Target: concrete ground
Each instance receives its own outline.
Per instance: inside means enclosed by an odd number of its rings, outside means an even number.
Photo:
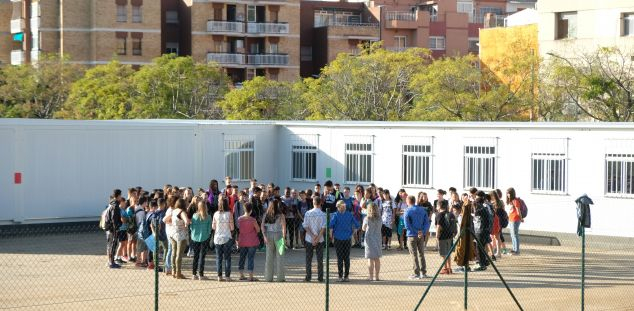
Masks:
[[[105,246],[103,233],[79,233],[75,234],[35,236],[20,238],[0,239],[0,309],[33,310],[152,310],[154,305],[154,273],[127,265],[122,270],[110,270],[105,267]],[[325,298],[325,285],[316,282],[304,283],[304,249],[289,251],[287,255],[287,278],[285,283],[267,283],[262,281],[264,253],[256,254],[256,275],[261,279],[257,283],[178,280],[162,275],[159,279],[161,310],[324,310]],[[524,245],[521,256],[506,256],[495,263],[525,310],[580,310],[580,248],[573,246],[550,246]],[[330,310],[413,310],[431,279],[408,280],[411,270],[410,258],[406,252],[393,250],[385,252],[381,260],[381,282],[368,282],[366,262],[361,249],[354,249],[352,253],[351,283],[332,282],[330,289]],[[605,244],[605,247],[593,247],[587,251],[586,310],[634,310],[634,266],[631,259],[634,254],[634,245]],[[468,273],[468,310],[517,310],[515,303],[490,267],[487,271]],[[457,273],[452,275],[440,275],[419,310],[463,310],[464,274]],[[432,276],[442,259],[430,249],[426,253],[428,272]],[[206,263],[207,276],[214,277],[215,256],[208,256]],[[332,248],[330,272],[332,279],[336,278],[336,259]],[[191,275],[191,258],[186,258],[183,264],[186,277]],[[237,278],[238,257],[234,255],[232,277]]]

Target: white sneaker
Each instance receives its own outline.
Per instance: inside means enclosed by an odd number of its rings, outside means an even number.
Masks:
[[[197,275],[193,275],[192,278],[194,280],[199,280],[199,276]]]
[[[420,279],[425,279],[430,277],[426,274],[422,273],[421,272]]]
[[[410,280],[414,280],[419,279],[419,276],[414,274],[413,274],[408,277]]]

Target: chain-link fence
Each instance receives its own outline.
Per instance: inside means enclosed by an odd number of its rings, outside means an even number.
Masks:
[[[379,281],[369,281],[368,261],[365,257],[366,249],[355,246],[356,238],[351,241],[349,281],[339,282],[336,245],[328,248],[328,258],[325,248],[314,250],[311,282],[306,282],[306,250],[302,244],[286,249],[282,264],[285,270],[284,282],[265,281],[266,247],[255,252],[254,276],[258,281],[240,280],[239,263],[240,254],[231,249],[231,282],[217,280],[215,251],[209,249],[205,262],[206,280],[193,280],[192,258],[184,252],[182,263],[184,280],[128,262],[121,264],[122,269],[111,269],[107,266],[105,233],[95,223],[66,225],[0,226],[0,309],[41,310],[149,310],[157,307],[161,310],[185,309],[192,310],[325,310],[327,305],[330,310],[413,310],[420,301],[420,310],[461,310],[466,306],[471,310],[515,310],[519,308],[492,267],[476,272],[477,259],[470,261],[471,273],[459,272],[452,254],[452,273],[438,274],[424,300],[420,300],[444,260],[439,254],[437,241],[432,233],[424,250],[427,278],[413,278],[412,258],[408,250],[399,248],[398,235],[394,231],[389,249],[381,249]],[[554,238],[539,238],[548,234],[525,231],[521,237],[523,243],[521,256],[498,255],[493,262],[524,310],[581,310],[581,238],[575,235],[558,235]],[[631,297],[634,293],[634,270],[631,259],[634,254],[634,241],[630,238],[605,237],[588,234],[586,238],[585,305],[586,310],[630,310],[634,308]],[[319,282],[316,258],[321,249],[328,264],[324,269],[324,282]],[[156,268],[164,269],[163,253],[159,251],[159,263]],[[511,238],[506,234],[507,248]]]

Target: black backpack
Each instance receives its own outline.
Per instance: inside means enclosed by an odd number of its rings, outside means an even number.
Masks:
[[[502,208],[498,208],[497,210],[497,214],[499,221],[500,227],[503,228],[507,228],[509,223],[509,218],[507,212]]]
[[[450,212],[446,212],[445,215],[446,224],[448,225],[447,231],[452,238],[456,236],[457,232],[457,220],[455,216]]]

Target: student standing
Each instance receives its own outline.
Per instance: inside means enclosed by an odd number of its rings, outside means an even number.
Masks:
[[[450,250],[457,230],[456,219],[454,214],[447,210],[447,205],[439,205],[439,210],[435,221],[438,243],[438,247],[441,258],[444,258],[450,254]],[[447,260],[440,274],[452,274],[451,260]]]
[[[372,202],[367,205],[367,216],[364,220],[363,225],[363,229],[365,233],[365,258],[368,259],[369,281],[380,281],[379,272],[380,274],[380,257],[382,256],[381,243],[381,233],[382,225],[381,216],[378,209],[378,205]]]
[[[170,238],[172,246],[172,256],[173,274],[174,278],[181,279],[185,278],[182,274],[182,257],[187,246],[188,236],[189,235],[188,228],[190,221],[187,215],[186,208],[186,203],[184,199],[178,199],[170,216],[168,214],[163,221],[172,223],[172,232]]]
[[[330,235],[335,247],[337,256],[338,278],[338,282],[349,282],[350,259],[351,239],[352,234],[359,228],[359,223],[350,212],[346,210],[346,203],[342,200],[337,201],[337,213],[334,214],[330,223]]]
[[[520,248],[519,229],[520,225],[524,220],[521,213],[521,204],[516,195],[515,189],[511,187],[507,189],[506,196],[506,203],[510,211],[508,214],[509,215],[510,229],[512,244],[512,248],[511,255],[520,255]]]
[[[193,254],[192,270],[193,280],[203,280],[207,278],[204,275],[204,269],[206,253],[212,228],[212,224],[211,217],[208,215],[206,203],[200,200],[197,204],[197,212],[193,215],[191,227],[191,235]]]
[[[382,233],[383,239],[382,243],[383,245],[383,249],[387,250],[391,248],[392,229],[394,224],[394,205],[390,193],[388,189],[384,189],[382,195],[381,215],[382,221]]]
[[[214,237],[214,241],[216,253],[216,268],[218,277],[218,281],[232,281],[231,277],[231,250],[233,245],[232,234],[234,228],[234,224],[232,215],[228,208],[228,203],[223,194],[218,194],[218,211],[214,214],[212,228],[215,232]],[[224,262],[225,274],[225,278],[222,277],[223,262]]]
[[[252,205],[248,203],[243,204],[244,214],[238,218],[238,225],[241,229],[239,237],[240,253],[239,266],[240,280],[247,280],[243,273],[246,260],[247,262],[247,270],[249,274],[248,281],[258,281],[253,277],[254,267],[254,259],[257,248],[259,245],[258,233],[260,232],[260,228],[256,219],[252,215]],[[246,197],[246,193],[242,194]]]
[[[416,198],[410,195],[407,199],[408,208],[405,214],[405,225],[409,252],[413,261],[413,274],[408,278],[412,279],[427,278],[426,261],[424,255],[424,240],[430,226],[427,210],[421,206],[415,205]]]
[[[315,196],[313,199],[313,208],[306,213],[304,218],[303,227],[305,229],[306,263],[306,272],[305,281],[310,283],[312,275],[312,261],[313,255],[316,251],[317,258],[318,276],[318,282],[323,282],[323,267],[324,233],[326,229],[326,214],[321,209],[322,201],[320,196]]]
[[[285,272],[284,255],[280,254],[281,250],[279,249],[278,242],[279,240],[285,241],[286,237],[286,229],[285,216],[281,209],[282,204],[278,197],[269,202],[269,206],[262,222],[261,228],[266,248],[265,271],[265,281],[269,282],[273,281],[274,272],[277,271],[277,282],[285,282]],[[285,243],[280,246],[285,248]]]

